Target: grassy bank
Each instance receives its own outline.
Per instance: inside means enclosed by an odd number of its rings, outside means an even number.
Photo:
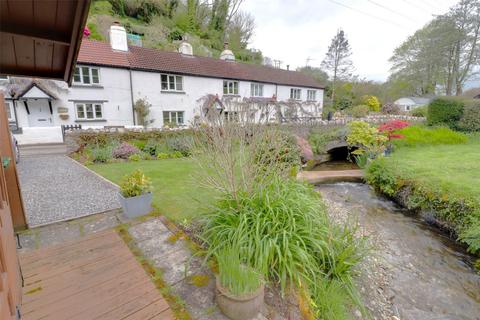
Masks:
[[[412,209],[430,209],[434,211],[437,219],[447,227],[453,230],[459,235],[461,240],[468,244],[471,252],[480,252],[480,139],[473,138],[465,144],[447,145],[425,145],[414,147],[400,147],[389,157],[376,160],[367,168],[367,179],[370,184],[389,196],[403,197],[408,207]]]
[[[128,174],[137,169],[141,169],[151,180],[153,185],[153,204],[159,209],[162,214],[175,221],[189,220],[199,215],[204,207],[214,200],[213,194],[205,189],[195,185],[192,176],[195,172],[195,165],[191,159],[187,158],[180,159],[170,159],[151,161],[125,162],[117,163],[89,165],[89,168],[111,181],[118,184],[124,175]]]

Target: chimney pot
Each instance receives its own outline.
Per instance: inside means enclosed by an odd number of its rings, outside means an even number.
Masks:
[[[126,52],[128,51],[127,34],[125,28],[118,23],[119,22],[114,22],[114,23],[110,28],[109,32],[110,44],[113,50],[125,51]]]

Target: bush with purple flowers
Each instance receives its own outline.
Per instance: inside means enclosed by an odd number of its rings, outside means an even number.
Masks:
[[[124,142],[115,148],[114,147],[112,154],[114,158],[127,159],[132,155],[140,152],[140,150],[136,147],[128,143]]]

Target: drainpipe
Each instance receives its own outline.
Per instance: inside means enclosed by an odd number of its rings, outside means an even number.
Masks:
[[[129,69],[130,87],[131,98],[132,110],[132,115],[133,123],[134,127],[136,124],[136,120],[134,106],[135,102],[134,104],[133,88],[132,75],[132,71],[133,70]]]

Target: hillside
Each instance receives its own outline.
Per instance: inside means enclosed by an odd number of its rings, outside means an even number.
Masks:
[[[253,17],[239,9],[241,1],[235,0],[215,0],[209,4],[194,0],[181,1],[175,0],[101,0],[92,2],[88,19],[87,25],[91,33],[89,38],[106,41],[108,37],[108,31],[113,22],[117,21],[126,28],[129,33],[140,35],[144,47],[156,48],[169,51],[176,51],[181,40],[186,37],[187,41],[193,46],[194,54],[201,56],[218,57],[223,49],[225,38],[229,43],[229,48],[235,53],[237,60],[260,65],[263,61],[262,52],[246,48],[253,33],[254,24]]]

